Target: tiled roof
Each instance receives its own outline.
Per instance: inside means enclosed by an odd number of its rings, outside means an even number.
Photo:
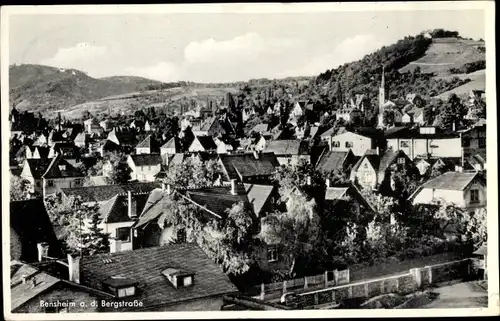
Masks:
[[[20,281],[12,286],[11,282],[11,291],[10,295],[11,299],[11,311],[17,309],[43,292],[45,292],[61,281],[59,279],[48,274],[33,268],[21,268],[15,273],[14,278],[19,279],[24,275],[27,277],[27,282],[24,284]],[[33,279],[36,283],[36,286],[33,286]]]
[[[128,156],[130,156],[133,162],[136,166],[154,166],[159,165],[163,162],[162,161],[160,154],[132,154]]]
[[[138,290],[136,295],[123,300],[138,300],[142,302],[145,308],[153,306],[165,305],[231,293],[237,291],[236,287],[230,282],[228,277],[215,265],[196,244],[171,244],[171,245],[107,254],[94,255],[82,258],[80,264],[80,278],[82,284],[100,290],[104,290],[102,282],[110,277],[119,275],[138,282]],[[168,268],[172,268],[195,272],[193,285],[188,287],[174,288],[161,272]],[[108,260],[112,263],[103,263]]]
[[[163,212],[163,206],[161,202],[165,194],[161,189],[155,189],[149,195],[143,210],[135,224],[137,228],[141,227],[150,222],[157,219]]]
[[[115,196],[103,204],[98,208],[104,223],[128,222],[132,220],[128,214],[128,195],[115,195]],[[132,216],[138,217],[143,210],[146,203],[148,196],[147,194],[132,194]]]
[[[219,155],[223,167],[227,175],[226,179],[239,179],[240,177],[263,176],[269,176],[275,173],[279,163],[274,153],[259,153],[256,159],[253,153],[245,153],[243,154],[231,154],[233,155],[223,154]]]
[[[42,176],[47,170],[52,161],[52,158],[43,158],[39,159],[26,159],[27,164],[29,167],[31,171],[31,173],[34,179],[40,179]]]
[[[111,185],[89,186],[69,188],[62,188],[61,190],[67,197],[73,196],[81,198],[82,202],[102,202],[110,199],[117,195],[126,195],[129,190],[134,194],[147,194],[156,188],[160,187],[160,183],[152,182],[134,182],[121,185]]]
[[[72,165],[65,160],[60,156],[58,156],[53,158],[47,169],[47,171],[43,174],[42,178],[55,178],[76,177],[84,177],[85,175],[78,170]],[[60,167],[64,165],[64,168]]]
[[[51,222],[47,213],[42,199],[32,199],[21,201],[14,201],[10,202],[10,217],[11,239],[11,259],[19,259],[25,262],[36,262],[38,257],[37,243],[44,242],[49,242],[49,250],[48,255],[52,257],[58,257],[62,254],[62,250],[54,232]],[[16,251],[12,251],[14,247]]]
[[[327,150],[320,158],[317,165],[318,170],[323,173],[329,173],[336,170],[343,170],[346,165],[346,160],[347,162],[348,155],[355,156],[350,152],[328,151]]]
[[[308,151],[308,144],[306,141],[296,140],[274,140],[266,143],[266,147],[264,152],[273,152],[276,156],[285,155],[306,155]]]
[[[236,196],[230,193],[231,186],[210,187],[186,190],[183,194],[201,207],[207,209],[209,212],[214,213],[221,218],[225,218],[227,214],[227,210],[231,209],[233,205],[239,202],[246,202],[247,200],[245,188],[240,184],[238,183]]]
[[[212,137],[213,136],[196,136],[197,141],[198,140],[205,150],[213,150],[217,149],[217,146]]]
[[[159,145],[157,141],[150,135],[148,135],[145,139],[138,144],[137,143],[136,148],[150,148],[152,153],[160,151],[159,150]]]
[[[265,204],[268,202],[269,198],[273,192],[275,187],[271,185],[250,184],[246,183],[244,185],[247,194],[248,202],[252,205],[255,215],[259,216]]]
[[[434,189],[453,190],[462,191],[477,177],[477,173],[473,172],[447,172],[425,183],[420,187],[423,189],[425,188]]]

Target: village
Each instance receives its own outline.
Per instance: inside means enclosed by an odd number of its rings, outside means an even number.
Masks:
[[[486,279],[486,124],[476,101],[485,101],[485,91],[473,91],[459,103],[467,107],[467,114],[452,120],[449,126],[433,125],[424,106],[428,104],[420,95],[408,93],[405,97],[389,97],[383,67],[376,104],[361,94],[344,98],[339,108],[319,112],[315,103],[286,94],[287,99],[271,99],[257,110],[238,96],[229,94],[222,100],[181,109],[175,116],[160,115],[153,108],[138,110],[134,115],[89,114],[79,120],[48,119],[12,108],[10,112],[10,142],[11,202],[10,207],[12,312],[152,311],[267,310],[346,307],[349,299],[367,299],[386,293],[412,294],[427,285],[458,279]],[[374,116],[374,126],[366,126],[358,120]],[[59,303],[63,300],[86,304]]]

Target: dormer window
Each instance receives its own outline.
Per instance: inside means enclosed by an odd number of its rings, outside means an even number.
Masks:
[[[66,165],[59,165],[59,170],[64,171],[66,170]]]
[[[193,286],[194,282],[194,277],[195,273],[193,272],[184,271],[179,269],[173,268],[168,268],[164,270],[163,269],[162,273],[176,289],[183,287]]]
[[[121,298],[135,295],[137,284],[139,283],[134,280],[125,277],[119,276],[113,276],[103,281],[104,286],[107,291],[112,293],[116,297]]]

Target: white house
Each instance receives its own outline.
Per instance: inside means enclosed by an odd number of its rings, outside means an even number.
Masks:
[[[214,141],[217,147],[216,152],[219,154],[225,154],[229,152],[233,151],[233,147],[229,144],[226,144],[225,142],[218,138],[215,138]]]
[[[410,200],[415,204],[431,204],[435,201],[442,200],[448,203],[453,203],[458,206],[465,208],[468,211],[472,212],[476,209],[486,207],[486,199],[487,195],[486,186],[486,182],[479,173],[473,172],[448,172],[428,181],[421,186],[410,196]]]
[[[194,139],[188,149],[189,152],[213,152],[217,151],[218,147],[214,140],[211,136],[195,136]]]
[[[178,137],[174,136],[164,144],[160,147],[160,154],[163,155],[173,155],[180,152],[180,141]]]
[[[351,149],[355,156],[363,156],[367,150],[376,148],[376,137],[377,133],[374,129],[370,128],[358,128],[355,130],[346,130],[345,128],[341,128],[336,134],[322,135],[322,138],[326,138],[330,147],[330,151],[346,152]]]
[[[155,177],[161,170],[162,159],[160,154],[137,154],[135,155],[129,155],[127,159],[127,163],[132,170],[131,177],[132,180],[145,181],[155,181]]]

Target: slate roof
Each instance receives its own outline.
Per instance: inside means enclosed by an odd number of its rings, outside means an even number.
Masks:
[[[144,308],[171,304],[214,296],[219,296],[237,291],[236,287],[231,283],[229,279],[219,268],[216,264],[212,262],[196,244],[171,244],[171,245],[107,254],[102,254],[85,257],[80,260],[80,275],[81,283],[87,286],[101,290],[104,290],[102,282],[110,277],[119,275],[138,282],[138,290],[134,296],[122,300],[138,300],[144,303]],[[193,286],[175,289],[161,272],[168,268],[173,268],[195,272]],[[108,259],[112,263],[103,263]]]
[[[110,185],[90,186],[67,188],[62,188],[63,195],[69,196],[81,197],[82,202],[102,202],[110,199],[117,195],[126,195],[129,190],[134,194],[147,194],[156,188],[160,187],[160,183],[152,182],[135,182],[121,185]]]
[[[264,152],[273,152],[276,156],[287,155],[307,155],[308,151],[308,142],[299,140],[273,140],[267,142],[265,147]]]
[[[45,178],[55,178],[78,177],[84,177],[85,175],[78,170],[72,165],[68,161],[64,160],[61,156],[58,156],[53,158],[46,171],[42,177]],[[61,169],[60,166],[64,166],[64,169]]]
[[[253,153],[244,153],[242,154],[223,154],[219,155],[220,160],[223,168],[226,173],[226,179],[239,179],[244,177],[261,176],[269,176],[275,173],[279,163],[274,153],[260,153],[257,160]]]
[[[454,172],[450,171],[443,174],[435,178],[428,181],[421,186],[422,189],[426,188],[433,189],[452,190],[463,191],[478,175],[474,172]]]
[[[161,154],[132,154],[128,156],[130,156],[135,166],[154,166],[159,165],[162,163],[162,159],[160,155]]]
[[[217,146],[212,137],[213,136],[196,136],[196,138],[200,143],[205,150],[213,150],[217,149]]]
[[[60,257],[62,253],[59,241],[58,241],[45,207],[44,203],[42,199],[32,199],[21,201],[10,201],[11,254],[11,258],[21,260],[28,263],[37,261],[38,257],[37,243],[44,242],[48,242],[49,246],[49,250],[48,255],[52,257]]]
[[[153,135],[148,135],[145,139],[138,144],[137,143],[136,148],[150,148],[151,152],[151,153],[158,152],[159,150],[159,145],[157,141],[151,136]]]

